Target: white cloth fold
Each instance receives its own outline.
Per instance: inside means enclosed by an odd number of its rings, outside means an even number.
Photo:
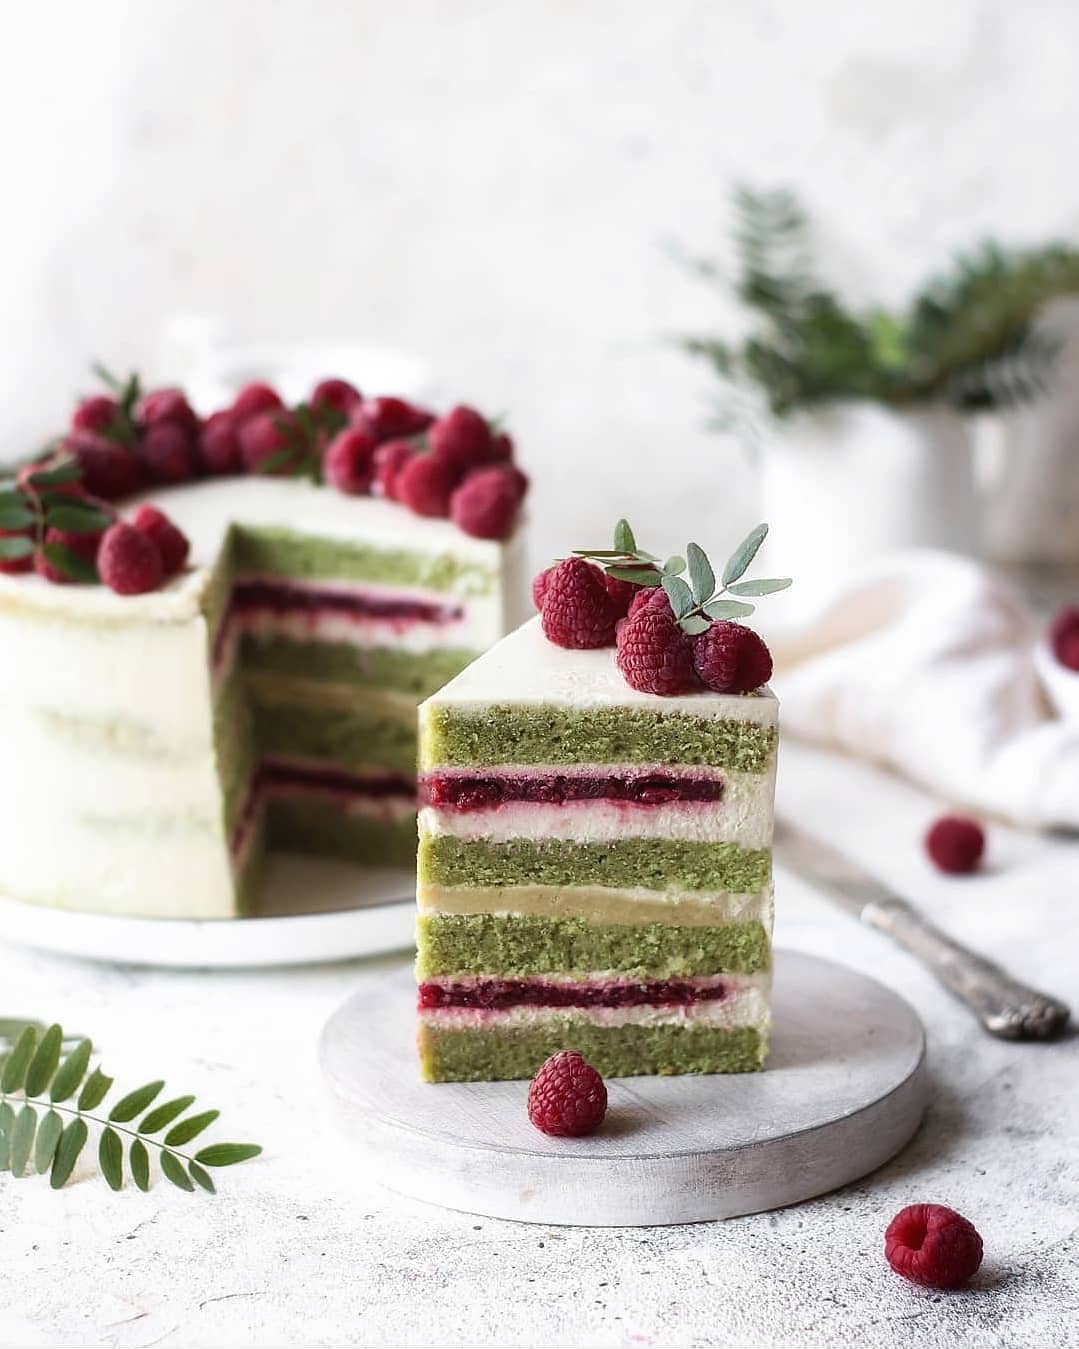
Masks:
[[[1079,828],[1079,701],[1073,696],[1079,675],[1057,667],[1043,680],[1052,665],[1039,650],[1044,628],[1012,586],[973,561],[940,552],[918,551],[884,557],[829,593],[807,596],[791,591],[787,611],[798,619],[770,628],[764,604],[759,614],[777,665],[772,684],[781,700],[784,731],[885,763],[932,790],[950,804],[997,815],[1028,826]]]

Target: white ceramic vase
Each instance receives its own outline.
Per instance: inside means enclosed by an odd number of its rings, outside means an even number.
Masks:
[[[768,521],[767,567],[770,574],[797,575],[800,585],[826,583],[869,558],[898,549],[927,545],[970,554],[977,545],[977,510],[971,439],[964,419],[951,409],[938,405],[896,410],[872,402],[838,403],[773,424],[761,447],[764,518]]]

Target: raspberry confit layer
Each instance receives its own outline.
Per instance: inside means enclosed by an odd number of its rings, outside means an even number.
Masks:
[[[190,567],[164,588],[142,595],[120,596],[101,586],[50,585],[34,576],[0,576],[0,717],[8,745],[28,769],[2,789],[5,818],[19,823],[5,837],[0,884],[8,895],[64,907],[152,916],[227,917],[249,910],[266,850],[282,848],[369,864],[415,865],[416,704],[497,639],[506,626],[505,605],[515,546],[470,537],[448,520],[423,518],[388,500],[349,496],[293,478],[214,479],[151,493],[191,541]]]
[[[567,650],[550,643],[534,619],[495,647],[422,705],[417,956],[420,1064],[428,1081],[530,1076],[551,1052],[579,1048],[601,1073],[745,1071],[761,1067],[766,1049],[772,913],[771,857],[777,706],[768,690],[738,696],[701,691],[668,698],[633,690],[619,675],[611,649]]]

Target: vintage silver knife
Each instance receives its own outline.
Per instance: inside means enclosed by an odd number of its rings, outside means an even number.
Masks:
[[[888,886],[835,849],[784,820],[777,820],[775,834],[775,859],[870,926],[890,935],[897,943],[920,960],[948,990],[972,1010],[989,1033],[1010,1040],[1048,1040],[1060,1034],[1069,1023],[1069,1006],[1012,978],[1004,970],[940,931]]]

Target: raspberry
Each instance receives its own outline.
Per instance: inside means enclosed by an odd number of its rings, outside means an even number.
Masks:
[[[50,527],[44,534],[44,544],[61,545],[77,555],[93,567],[96,563],[103,537],[103,531],[72,533]],[[42,551],[34,557],[34,568],[39,575],[54,584],[69,584],[77,579],[53,564]]]
[[[284,409],[284,403],[279,394],[270,386],[263,382],[252,382],[242,388],[234,400],[231,410],[237,425],[240,426],[258,415]]]
[[[643,609],[654,607],[671,614],[670,601],[661,585],[650,587],[637,587],[637,593],[632,598],[627,612],[629,617],[633,617]]]
[[[154,590],[160,585],[163,577],[162,556],[152,537],[126,522],[115,522],[104,534],[98,552],[98,568],[102,582],[118,594],[129,595],[139,594]]]
[[[527,1098],[527,1108],[530,1121],[537,1129],[551,1136],[578,1137],[593,1133],[603,1121],[607,1107],[607,1091],[601,1075],[575,1049],[557,1052],[548,1058],[530,1082]]]
[[[432,454],[414,456],[400,471],[395,480],[395,497],[417,514],[429,517],[446,517],[449,513],[451,496],[458,479],[458,473],[454,466]]]
[[[492,461],[508,461],[513,459],[515,447],[513,439],[507,433],[497,433],[492,436],[489,456]]]
[[[973,819],[954,816],[943,816],[930,827],[925,837],[925,847],[930,858],[941,871],[951,874],[963,874],[972,872],[977,868],[985,849],[985,834],[982,825]]]
[[[396,484],[398,476],[404,467],[418,452],[414,444],[407,440],[392,440],[379,445],[374,454],[373,461],[374,465],[375,485],[378,494],[389,499],[396,499]]]
[[[912,1282],[926,1287],[945,1290],[955,1289],[966,1283],[981,1266],[983,1255],[982,1239],[972,1224],[954,1210],[938,1204],[916,1204],[904,1208],[893,1219],[885,1232],[885,1257],[894,1271]]]
[[[187,559],[190,547],[189,540],[164,512],[150,505],[143,505],[137,510],[133,520],[133,527],[156,543],[161,559],[163,577],[169,577],[180,571]]]
[[[279,475],[288,475],[298,467],[302,456],[301,435],[300,428],[294,414],[284,409],[261,413],[244,422],[239,429],[240,448],[245,468],[252,473],[262,472]],[[275,461],[271,467],[263,467],[271,460]]]
[[[319,381],[313,389],[308,401],[312,410],[317,414],[329,411],[337,413],[347,418],[350,413],[362,403],[362,395],[352,384],[342,378],[332,377]]]
[[[619,617],[625,617],[630,610],[631,605],[640,591],[640,587],[632,583],[621,580],[604,573],[604,585],[610,598],[616,609]]]
[[[368,432],[359,426],[350,426],[339,432],[331,442],[323,458],[323,471],[325,480],[344,494],[363,494],[371,489],[375,443]]]
[[[582,559],[573,557],[561,561],[548,571],[541,613],[542,630],[550,641],[565,648],[586,649],[605,647],[613,644],[617,614],[605,590],[600,571]]]
[[[177,422],[160,421],[149,426],[139,442],[138,453],[152,481],[158,483],[175,484],[185,482],[194,476],[195,463],[191,432]]]
[[[712,690],[723,693],[746,693],[761,687],[770,678],[772,671],[772,658],[767,646],[755,631],[738,623],[720,620],[712,623],[708,629],[693,638],[693,662],[700,679]]]
[[[617,635],[617,665],[626,682],[636,690],[667,696],[693,691],[697,684],[693,661],[693,648],[689,638],[678,625],[672,613],[657,605],[644,605],[633,617],[628,617],[619,624]]]
[[[533,602],[537,611],[542,611],[544,599],[549,579],[554,568],[547,568],[536,574],[532,581],[531,590]]]
[[[491,458],[491,433],[487,422],[476,410],[464,405],[459,405],[432,423],[428,433],[428,443],[433,453],[462,470],[485,463]]]
[[[475,471],[453,492],[450,505],[451,518],[464,532],[476,538],[499,540],[508,538],[513,532],[520,508],[521,494],[518,484],[507,470],[499,467]]]
[[[1079,606],[1070,606],[1063,609],[1055,618],[1049,629],[1050,644],[1058,661],[1067,668],[1074,671],[1079,671]]]
[[[114,500],[135,493],[145,481],[145,468],[135,454],[113,441],[89,432],[79,432],[67,437],[64,443],[78,463],[81,471],[81,485],[91,494],[106,500]]]
[[[198,445],[198,458],[201,466],[206,473],[216,475],[240,474],[244,469],[239,439],[239,423],[234,412],[229,409],[212,413],[201,428]]]
[[[71,426],[72,430],[105,433],[110,429],[119,407],[117,400],[109,395],[94,395],[83,400],[78,404],[71,418]]]
[[[137,414],[137,423],[144,429],[163,424],[175,425],[190,435],[195,434],[199,427],[199,419],[190,406],[182,390],[175,388],[165,388],[147,394],[140,403]]]
[[[359,406],[353,409],[350,419],[368,429],[379,444],[389,440],[403,439],[425,432],[434,419],[432,414],[398,397],[385,396],[362,400]]]

